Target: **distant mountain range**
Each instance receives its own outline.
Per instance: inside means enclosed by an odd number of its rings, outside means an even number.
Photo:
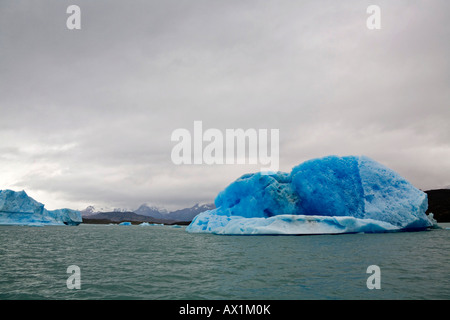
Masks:
[[[195,204],[193,207],[181,209],[169,212],[165,209],[159,209],[156,207],[151,207],[146,205],[142,205],[134,212],[140,215],[148,216],[153,217],[159,219],[167,219],[181,221],[191,221],[198,214],[205,211],[210,210],[215,208],[215,205],[211,203],[207,204]]]
[[[105,211],[107,212],[97,211],[92,205],[81,211],[83,223],[118,223],[126,221],[137,223],[147,222],[152,223],[177,224],[187,224],[198,214],[204,211],[210,210],[215,208],[214,204],[210,203],[208,204],[196,204],[192,207],[171,211],[170,212],[164,208],[160,208],[144,204],[134,211],[128,211],[120,209],[114,209],[114,211]]]

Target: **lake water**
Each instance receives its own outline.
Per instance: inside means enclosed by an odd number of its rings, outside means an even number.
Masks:
[[[195,299],[250,299],[254,300],[301,299],[450,299],[450,235],[449,224],[441,224],[443,229],[419,232],[375,234],[320,235],[312,236],[225,236],[187,233],[184,227],[154,226],[82,225],[76,227],[60,226],[33,227],[15,226],[0,226],[0,299],[162,299],[166,300]],[[81,289],[68,289],[66,282],[70,275],[66,269],[73,264],[80,268]],[[369,290],[366,283],[371,274],[365,272],[370,265],[379,265],[381,288]]]

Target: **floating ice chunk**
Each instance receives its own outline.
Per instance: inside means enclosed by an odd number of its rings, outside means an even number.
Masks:
[[[55,220],[60,221],[67,225],[77,225],[81,223],[82,223],[82,217],[79,211],[77,211],[70,209],[65,208],[63,209],[59,209],[51,211],[48,211],[50,215],[54,217]]]
[[[61,209],[50,211],[45,209],[43,204],[36,201],[27,195],[25,191],[16,192],[11,190],[0,190],[0,224],[5,225],[27,225],[31,226],[52,225],[79,225],[82,221],[81,212],[69,209]]]
[[[359,164],[359,171],[364,194],[364,218],[370,218],[390,222],[390,223],[403,229],[414,229],[433,226],[425,213],[428,207],[428,201],[427,194],[416,188],[397,173],[390,169],[366,157],[361,157]]]
[[[201,214],[195,218],[203,221],[208,220],[208,224],[203,224],[202,227],[195,223],[188,227],[189,232],[240,235],[265,235],[288,234],[294,235],[321,234],[358,233],[362,232],[367,233],[387,232],[400,230],[399,228],[386,222],[370,219],[360,219],[348,216],[321,216],[299,215],[279,215],[266,218],[246,218],[235,216],[219,216],[213,217],[214,213],[210,211]]]
[[[128,226],[132,225],[131,222],[122,222],[118,224],[121,226]]]
[[[324,158],[309,160],[293,168],[290,174],[281,172],[271,175],[264,175],[260,173],[248,174],[242,176],[219,193],[215,201],[216,209],[204,212],[195,217],[186,230],[190,232],[203,232],[221,234],[298,234],[376,232],[425,229],[434,225],[425,214],[428,204],[427,195],[418,189],[392,170],[366,157],[349,156],[345,157],[329,156]]]
[[[164,224],[151,223],[147,222],[144,222],[138,225],[143,226],[164,226]]]

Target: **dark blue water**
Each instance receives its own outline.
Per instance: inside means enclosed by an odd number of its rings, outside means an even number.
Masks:
[[[223,236],[186,233],[184,229],[165,226],[128,226],[94,225],[38,227],[0,226],[0,299],[247,299],[275,300],[280,299],[450,299],[450,234],[449,225],[442,224],[444,229],[419,232],[375,234],[320,235],[312,236]],[[80,268],[81,289],[68,289],[66,281],[72,275],[67,273],[67,267],[74,264]],[[369,265],[377,265],[380,269],[380,289],[368,289],[366,282],[370,274],[366,273]]]

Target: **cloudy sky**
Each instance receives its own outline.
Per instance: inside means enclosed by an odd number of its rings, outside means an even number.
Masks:
[[[0,0],[0,189],[25,190],[49,209],[64,207],[82,209],[89,205],[134,209],[144,202],[175,209],[213,200],[217,193],[242,174],[260,170],[258,165],[175,165],[171,159],[171,133],[178,128],[193,129],[194,120],[202,120],[204,128],[280,129],[280,170],[287,171],[304,160],[327,155],[366,155],[392,168],[422,190],[450,186],[450,2],[446,0],[415,1],[407,0],[390,1],[212,0],[95,0],[62,1],[58,0]],[[81,30],[68,30],[66,7],[76,3],[81,9]],[[366,7],[376,3],[381,9],[381,30],[368,30]]]

